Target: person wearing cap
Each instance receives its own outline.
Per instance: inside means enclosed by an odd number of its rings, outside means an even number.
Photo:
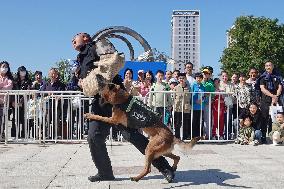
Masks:
[[[203,120],[201,117],[202,114],[203,116],[203,112],[205,107],[204,99],[205,101],[205,96],[204,91],[205,93],[205,88],[203,84],[202,85],[203,78],[203,74],[200,72],[196,73],[195,74],[195,81],[192,85],[191,90],[193,92],[192,99],[193,103],[192,107],[193,109],[192,132],[192,137],[196,137],[204,135],[203,134]]]
[[[210,92],[206,94],[205,95],[205,107],[203,112],[204,126],[204,132],[206,139],[208,139],[210,134],[211,134],[210,131],[212,127],[210,119],[210,108],[209,103],[211,103],[211,100],[214,96],[215,89],[214,85],[210,79],[211,79],[211,72],[208,68],[204,68],[202,71],[203,75],[203,79],[202,84],[203,84],[205,88],[205,92]]]
[[[186,80],[186,74],[181,72],[178,76],[179,83],[178,85],[174,87],[173,92],[174,90],[174,119],[175,137],[177,138],[181,138],[180,130],[182,126],[183,132],[183,134],[182,139],[186,139],[190,138],[191,134],[191,106],[190,102],[191,100],[190,87],[187,83]]]
[[[172,90],[176,87],[174,86],[177,86],[179,82],[178,81],[176,78],[171,78],[169,81],[169,85],[171,90]]]
[[[175,78],[171,78],[169,81],[170,91],[174,91],[174,89],[179,83],[177,79]],[[171,98],[173,102],[174,99],[174,93],[171,93]]]
[[[210,77],[208,79],[208,81],[210,81],[214,87],[214,81],[212,77],[213,77],[213,73],[214,71],[212,67],[210,66],[206,66],[202,69],[207,69],[209,71],[209,75]]]
[[[144,81],[144,70],[139,70],[138,73],[138,77],[137,81],[140,83]]]
[[[138,76],[137,80],[133,82],[133,86],[135,87],[137,92],[136,96],[144,97],[145,95],[143,89],[146,89],[146,91],[148,87],[147,83],[144,82],[145,80],[144,74],[144,70],[138,70]],[[142,86],[143,84],[144,83],[146,87],[143,86],[142,88]],[[141,92],[143,93],[142,95]],[[142,89],[142,91],[140,90]]]

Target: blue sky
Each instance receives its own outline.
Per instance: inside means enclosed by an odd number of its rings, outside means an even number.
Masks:
[[[55,63],[61,59],[75,59],[77,52],[72,49],[71,40],[74,34],[84,31],[92,34],[101,29],[109,26],[120,25],[130,27],[139,33],[148,41],[151,46],[170,55],[171,35],[171,18],[172,10],[201,10],[201,65],[212,65],[218,73],[220,65],[219,60],[226,45],[226,30],[231,27],[237,17],[243,15],[265,16],[271,18],[278,18],[280,23],[284,23],[284,16],[283,12],[284,0],[170,0],[145,0],[141,1],[131,0],[110,0],[106,1],[98,0],[86,0],[82,1],[74,0],[48,0],[44,1],[36,0],[10,0],[0,2],[0,60],[6,60],[10,62],[12,71],[23,65],[29,70],[42,70],[46,74],[49,68],[55,66]],[[126,45],[115,42],[118,46],[119,50],[127,52]],[[135,48],[137,55],[144,50],[136,43]]]

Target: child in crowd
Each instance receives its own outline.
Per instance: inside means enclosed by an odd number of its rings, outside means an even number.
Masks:
[[[204,91],[205,93],[205,88],[203,84],[202,85],[203,78],[203,74],[200,72],[199,72],[195,74],[195,81],[192,86],[193,98],[192,96],[193,104],[193,111],[192,130],[192,137],[202,136],[203,134],[203,113],[205,106],[205,96]]]
[[[278,145],[282,143],[283,143],[284,139],[284,112],[278,112],[276,118],[276,123],[275,121],[272,125],[272,130],[269,134],[270,137],[273,143],[273,145]]]
[[[190,100],[191,102],[190,86],[187,84],[186,79],[186,74],[184,73],[179,73],[178,77],[179,81],[178,85],[174,87],[173,91],[175,91],[174,96],[174,118],[175,136],[176,138],[180,138],[180,129],[183,128],[183,135],[182,139],[186,139],[191,137],[191,119],[190,121],[191,116],[190,115],[191,107]]]
[[[235,142],[236,144],[247,145],[251,142],[253,141],[253,136],[254,136],[253,132],[252,121],[252,117],[248,114],[242,118],[244,119],[240,121],[240,125],[239,134]]]
[[[146,104],[147,104],[148,97],[151,86],[151,80],[148,78],[147,78],[141,82],[139,90],[139,96],[142,101]]]

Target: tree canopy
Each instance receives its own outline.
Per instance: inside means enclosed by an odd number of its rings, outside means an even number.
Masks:
[[[61,60],[55,63],[58,69],[60,77],[60,80],[65,83],[68,83],[69,79],[70,81],[71,75],[71,66],[68,60],[64,59],[61,59]]]
[[[284,73],[284,28],[283,24],[278,24],[278,19],[272,19],[263,17],[245,16],[241,16],[236,19],[234,24],[228,33],[230,40],[229,45],[225,50],[224,48],[223,54],[220,60],[221,64],[222,64],[221,69],[227,71],[230,75],[235,72],[244,73],[248,73],[250,67],[254,67],[261,71],[264,69],[264,62],[269,60],[278,68],[280,72]]]

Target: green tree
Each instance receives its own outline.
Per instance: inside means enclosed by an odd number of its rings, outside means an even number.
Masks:
[[[58,69],[60,76],[61,81],[65,83],[67,83],[70,79],[71,77],[70,72],[71,66],[68,60],[64,59],[59,60],[61,61],[56,62],[56,65]]]
[[[232,28],[228,32],[230,38],[230,42],[229,47],[224,50],[220,61],[222,65],[220,69],[225,70],[231,75],[234,72],[248,73],[250,67],[254,67],[260,70],[264,70],[264,62],[268,60],[272,61],[277,68],[284,74],[284,28],[283,24],[278,24],[278,19],[271,19],[263,17],[245,16],[239,16],[236,20]]]

